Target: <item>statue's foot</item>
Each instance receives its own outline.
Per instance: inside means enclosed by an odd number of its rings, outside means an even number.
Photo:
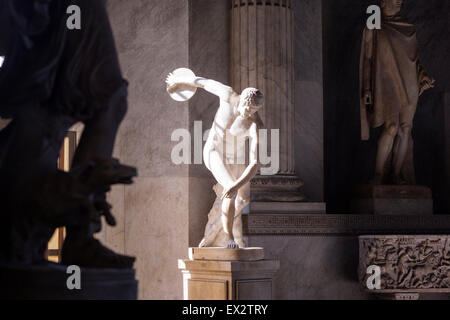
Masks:
[[[406,180],[402,178],[399,176],[394,176],[393,179],[393,183],[396,185],[405,185],[407,184]]]
[[[239,245],[232,239],[229,239],[227,242],[227,248],[230,249],[239,249]]]
[[[199,248],[206,247],[207,245],[207,241],[204,237],[199,244],[198,246]]]
[[[93,238],[89,238],[82,241],[71,240],[68,238],[64,243],[62,250],[62,264],[67,265],[76,265],[81,267],[96,268],[108,268],[127,269],[132,268],[135,260],[134,257],[118,254],[102,245],[99,241]]]
[[[239,248],[245,248],[246,246],[243,240],[235,240],[235,241],[237,244]]]
[[[376,174],[372,180],[371,179],[370,184],[374,186],[381,185],[382,185],[383,181],[383,176],[380,174]]]

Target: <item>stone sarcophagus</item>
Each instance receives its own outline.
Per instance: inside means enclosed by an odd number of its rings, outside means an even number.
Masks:
[[[397,298],[404,298],[409,294],[414,294],[417,299],[420,293],[450,293],[450,235],[410,235],[406,236],[392,235],[384,235],[382,236],[359,236],[359,279],[364,289],[376,293],[388,293],[395,294]]]

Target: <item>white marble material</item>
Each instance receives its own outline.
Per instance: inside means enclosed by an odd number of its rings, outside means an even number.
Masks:
[[[367,299],[371,296],[362,290],[357,281],[358,251],[358,242],[356,237],[346,236],[268,235],[250,235],[249,240],[249,246],[257,246],[264,247],[266,259],[276,259],[281,261],[280,269],[273,278],[274,287],[273,299],[278,300],[352,300]]]
[[[124,162],[137,166],[139,175],[134,185],[125,188],[115,189],[108,196],[119,224],[115,231],[106,228],[105,234],[106,244],[137,257],[135,265],[137,278],[139,282],[139,299],[182,299],[182,285],[181,276],[177,268],[177,258],[187,257],[187,252],[189,237],[189,200],[186,192],[189,188],[188,168],[185,164],[179,166],[172,163],[170,156],[172,147],[170,138],[173,131],[179,128],[189,128],[189,114],[188,103],[179,103],[177,108],[171,108],[173,101],[164,90],[163,82],[167,73],[178,65],[189,65],[189,4],[184,1],[173,0],[163,1],[156,0],[130,1],[111,0],[106,3],[117,46],[122,71],[129,84],[128,112],[121,126],[117,137],[114,154]]]
[[[216,239],[222,230],[225,235],[224,242],[219,245],[230,248],[241,248],[246,246],[243,240],[241,211],[248,203],[250,199],[250,180],[256,175],[260,165],[258,160],[259,132],[262,126],[258,111],[262,109],[264,101],[262,93],[257,88],[246,88],[239,94],[230,87],[217,81],[197,76],[189,68],[178,68],[166,77],[167,93],[176,101],[188,101],[195,93],[197,88],[201,88],[219,98],[218,109],[203,150],[203,158],[205,165],[211,172],[218,182],[215,189],[218,199],[211,210],[204,237],[198,247],[208,247],[217,243]],[[245,164],[247,140],[249,145],[248,157],[249,161],[248,165]]]
[[[294,135],[295,145],[295,171],[304,183],[303,190],[309,201],[324,202],[324,185],[325,181],[324,160],[324,111],[323,66],[322,19],[322,0],[303,0],[295,2],[294,10],[295,22],[294,52],[295,66],[295,131]]]

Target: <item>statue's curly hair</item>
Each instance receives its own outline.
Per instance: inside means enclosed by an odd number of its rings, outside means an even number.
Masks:
[[[264,99],[263,95],[259,89],[253,88],[250,87],[243,90],[241,94],[241,102],[243,102],[251,106],[258,107],[263,105]]]

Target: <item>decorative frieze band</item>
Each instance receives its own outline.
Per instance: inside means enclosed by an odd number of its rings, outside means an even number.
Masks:
[[[309,214],[250,214],[243,216],[244,220],[244,229],[248,235],[268,234],[277,235],[352,235],[375,234],[443,234],[450,233],[450,215],[420,216],[395,216],[357,215]]]

